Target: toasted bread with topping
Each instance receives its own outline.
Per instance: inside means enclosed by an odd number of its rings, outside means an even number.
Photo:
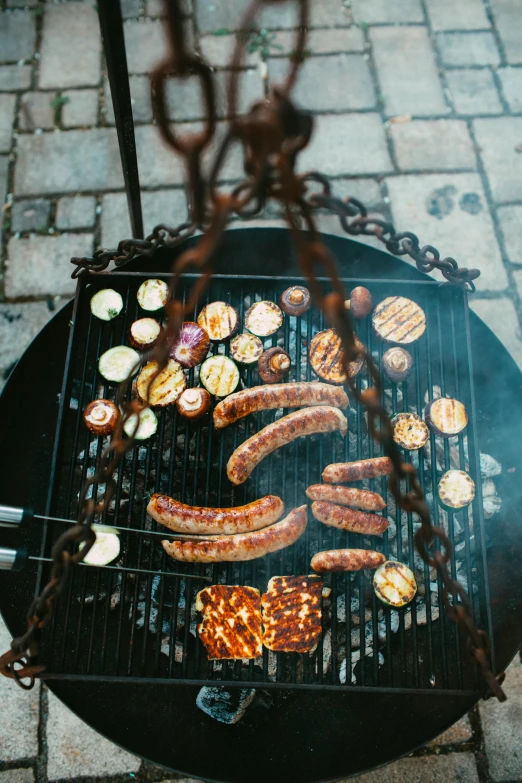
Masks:
[[[260,592],[255,588],[244,586],[212,585],[200,591],[196,597],[196,609],[203,613],[203,618],[197,629],[201,640],[206,648],[209,660],[226,659],[251,659],[262,655],[261,608]]]
[[[263,643],[268,649],[278,652],[311,652],[315,650],[322,634],[322,615],[321,602],[323,582],[318,576],[286,576],[272,577],[261,599],[263,614]]]

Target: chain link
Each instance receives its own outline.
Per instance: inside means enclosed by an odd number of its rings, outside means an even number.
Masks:
[[[355,198],[340,199],[332,194],[330,181],[320,172],[295,173],[297,154],[310,142],[314,119],[296,108],[289,98],[305,53],[308,0],[297,0],[300,26],[296,34],[294,52],[285,81],[272,88],[270,100],[256,103],[244,118],[237,118],[238,80],[248,34],[266,0],[253,0],[245,13],[233,55],[227,93],[229,122],[224,139],[218,145],[207,180],[203,173],[202,156],[213,140],[216,126],[215,99],[212,72],[207,63],[186,50],[179,0],[167,0],[166,4],[171,51],[151,76],[153,111],[163,138],[184,161],[191,207],[189,220],[175,228],[160,223],[145,240],[124,239],[115,250],[99,249],[90,257],[72,259],[75,279],[85,272],[104,271],[111,263],[120,268],[137,256],[152,256],[161,247],[173,248],[201,229],[198,245],[183,252],[175,262],[170,285],[171,299],[167,305],[167,327],[160,342],[144,359],[157,361],[158,368],[148,387],[166,364],[170,345],[185,317],[191,314],[212,274],[212,257],[227,224],[235,216],[252,217],[260,213],[270,198],[281,204],[292,234],[300,265],[317,305],[341,337],[346,367],[362,353],[371,385],[360,393],[347,371],[349,390],[367,412],[370,433],[394,465],[388,485],[401,509],[418,515],[421,525],[415,534],[415,543],[423,562],[436,569],[443,585],[443,600],[447,616],[456,622],[466,637],[466,648],[481,678],[483,696],[495,695],[501,702],[506,698],[501,686],[504,675],[495,676],[490,669],[490,643],[486,633],[474,625],[471,606],[463,587],[450,576],[451,543],[443,530],[433,525],[414,467],[404,462],[393,438],[393,426],[383,406],[380,374],[367,350],[356,346],[351,320],[346,309],[344,287],[337,274],[335,262],[317,231],[314,213],[323,208],[338,216],[344,232],[352,236],[375,236],[390,253],[399,256],[408,255],[422,272],[440,271],[446,282],[474,293],[479,270],[460,268],[452,257],[441,259],[439,251],[431,245],[422,246],[416,234],[408,231],[397,232],[392,222],[370,216],[364,204]],[[26,633],[11,643],[11,650],[0,658],[0,672],[29,689],[45,668],[37,662],[39,633],[52,617],[55,601],[64,587],[70,568],[83,559],[95,540],[91,521],[108,507],[115,490],[114,475],[126,453],[134,446],[134,436],[123,438],[123,424],[140,409],[138,402],[124,403],[132,375],[118,389],[116,401],[125,412],[99,462],[95,474],[87,481],[82,494],[78,523],[55,542],[50,580],[28,610]],[[200,81],[207,110],[204,130],[180,137],[168,122],[165,97],[167,79],[173,76],[182,78],[195,74]],[[226,155],[235,143],[242,147],[246,178],[229,193],[220,193],[218,183]],[[191,269],[200,273],[185,304],[176,299],[176,288],[181,274]],[[96,503],[87,498],[90,485],[106,483],[104,499]],[[317,278],[320,271],[330,279],[333,291],[325,296]],[[309,233],[300,232],[300,220]]]

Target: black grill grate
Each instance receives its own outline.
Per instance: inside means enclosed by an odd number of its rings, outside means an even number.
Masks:
[[[135,571],[77,567],[58,602],[53,623],[42,635],[42,655],[49,677],[78,677],[152,679],[184,684],[235,683],[311,687],[369,687],[445,691],[475,690],[476,684],[456,627],[442,615],[442,586],[416,554],[413,543],[415,525],[411,514],[397,512],[384,477],[361,484],[384,495],[391,525],[382,538],[350,534],[321,525],[309,515],[308,532],[292,547],[248,563],[207,565],[176,563],[163,552],[158,538],[123,533],[121,558],[112,565]],[[427,282],[345,280],[348,289],[364,281],[377,302],[390,295],[407,295],[427,312],[427,332],[411,349],[415,367],[406,384],[383,383],[389,411],[414,410],[422,415],[425,400],[439,393],[460,399],[466,406],[470,421],[464,433],[448,440],[430,436],[429,447],[405,456],[415,460],[436,523],[444,526],[456,549],[451,576],[460,578],[472,599],[475,622],[490,631],[479,470],[470,358],[467,301],[462,291]],[[221,506],[241,505],[269,493],[282,496],[287,510],[305,502],[305,487],[320,480],[322,469],[330,462],[378,456],[377,447],[367,433],[362,409],[349,407],[349,433],[344,440],[338,433],[301,439],[266,458],[242,487],[232,487],[226,476],[226,463],[235,446],[286,411],[269,411],[247,417],[230,428],[213,432],[211,417],[188,423],[171,408],[160,412],[157,436],[132,449],[118,475],[116,497],[101,522],[150,530],[158,527],[145,513],[151,492],[163,492],[191,504]],[[209,582],[156,574],[171,571],[210,576],[213,583],[249,584],[263,591],[272,575],[309,573],[311,555],[322,549],[347,546],[374,548],[411,566],[419,584],[419,597],[406,610],[394,611],[381,604],[372,592],[370,572],[335,575],[324,580],[332,593],[323,602],[323,638],[315,653],[308,655],[263,653],[262,659],[249,662],[209,662],[196,634],[195,593]],[[97,372],[98,357],[111,346],[123,344],[132,321],[143,315],[136,302],[136,291],[147,274],[123,273],[80,278],[71,333],[70,357],[65,370],[63,411],[59,424],[51,513],[73,519],[77,513],[80,488],[93,471],[104,444],[83,427],[82,410],[93,397],[115,395]],[[206,301],[224,299],[238,308],[241,317],[253,301],[263,299],[278,301],[280,293],[299,278],[214,277]],[[314,333],[325,327],[320,313],[313,309],[300,318],[286,316],[281,331],[266,340],[265,346],[284,345],[292,357],[290,380],[315,380],[307,359],[307,345]],[[456,513],[445,513],[432,496],[441,474],[451,467],[467,469],[477,484],[476,498],[470,508]],[[111,286],[121,292],[125,303],[124,314],[107,324],[90,316],[89,301],[97,289]],[[373,334],[369,318],[356,324],[358,335],[380,362],[387,346]],[[46,556],[64,525],[48,522],[43,546]],[[257,369],[242,369],[241,380],[246,387],[259,384]],[[228,345],[211,344],[213,353],[228,352]],[[189,372],[189,385],[197,383],[198,368]],[[361,372],[356,383],[364,386],[367,377]],[[180,285],[190,287],[190,275]],[[39,576],[47,579],[47,565]],[[99,497],[104,487],[94,487]]]

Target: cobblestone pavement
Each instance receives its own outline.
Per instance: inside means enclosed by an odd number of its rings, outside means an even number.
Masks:
[[[316,136],[301,165],[321,169],[333,177],[338,195],[355,195],[368,203],[374,213],[392,217],[399,229],[409,228],[463,265],[482,269],[472,307],[499,336],[522,368],[522,0],[313,0],[309,47],[296,97],[318,115]],[[4,205],[1,232],[0,377],[4,381],[22,351],[73,288],[68,260],[101,245],[112,246],[130,233],[112,109],[105,74],[95,7],[89,2],[45,3],[35,0],[2,0],[0,15],[0,200]],[[25,696],[4,679],[0,683],[0,783],[43,783],[85,776],[97,780],[162,780],[165,775],[83,728],[80,742],[80,722],[44,688]],[[522,671],[518,660],[508,671],[508,705],[483,704],[423,751],[358,780],[463,781],[522,781]],[[161,142],[153,124],[146,75],[164,48],[161,0],[123,0],[146,231],[158,222],[180,223],[187,210],[181,168]],[[197,48],[216,68],[222,119],[226,113],[223,86],[235,28],[246,0],[186,0],[187,26]],[[279,79],[293,46],[294,12],[290,6],[267,8],[261,26],[271,32],[265,38],[265,54],[255,50],[246,59],[241,98],[244,106],[264,94],[259,57],[268,59],[268,81]],[[171,120],[187,124],[202,119],[198,91],[190,83],[174,86],[171,99]],[[225,172],[231,182],[240,175],[239,159],[232,157]],[[322,229],[335,233],[340,230],[331,216],[320,217]],[[7,631],[0,621],[0,649],[7,645]]]

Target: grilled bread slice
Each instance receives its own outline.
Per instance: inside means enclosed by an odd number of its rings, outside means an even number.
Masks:
[[[426,316],[421,307],[406,297],[393,296],[385,299],[376,306],[372,318],[373,327],[378,336],[387,342],[402,344],[413,343],[421,337],[426,328]]]
[[[286,576],[272,577],[261,599],[263,611],[263,643],[268,649],[278,652],[311,652],[316,649],[322,630],[322,616],[321,601],[323,585],[321,578],[313,576]]]
[[[197,629],[201,640],[206,648],[209,660],[226,659],[251,659],[262,655],[261,610],[260,592],[255,588],[244,586],[212,585],[200,591],[196,597],[196,609],[203,613],[203,618]]]

